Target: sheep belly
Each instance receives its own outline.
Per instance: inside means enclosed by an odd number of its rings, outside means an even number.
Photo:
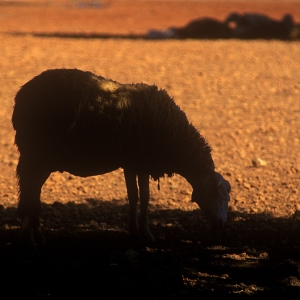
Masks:
[[[86,161],[82,161],[78,160],[80,161],[73,161],[68,164],[66,164],[58,169],[59,172],[68,172],[76,176],[85,177],[100,175],[108,173],[117,170],[120,166],[121,165],[114,163],[116,162],[111,162],[103,164],[95,164],[95,161],[89,161],[87,164]]]

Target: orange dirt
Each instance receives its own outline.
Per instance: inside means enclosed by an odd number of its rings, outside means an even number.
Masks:
[[[158,299],[200,298],[231,299],[244,296],[269,298],[280,295],[293,298],[300,290],[300,177],[300,100],[300,41],[256,40],[251,41],[229,40],[169,40],[155,41],[139,39],[62,38],[56,34],[108,34],[143,35],[150,29],[165,29],[171,26],[183,26],[194,18],[213,17],[223,21],[230,12],[260,12],[280,20],[284,13],[291,13],[296,21],[300,23],[300,1],[110,1],[101,2],[102,6],[93,8],[87,4],[96,4],[100,1],[85,1],[85,6],[73,1],[0,1],[0,77],[1,87],[0,128],[0,244],[1,254],[0,263],[6,275],[4,293],[9,292],[13,296],[55,297],[62,296],[69,297],[80,296],[85,299],[122,297]],[[14,134],[10,121],[13,108],[13,99],[20,86],[45,69],[65,67],[87,70],[123,83],[144,82],[166,89],[212,146],[216,168],[232,184],[232,189],[228,224],[222,233],[213,233],[197,206],[190,202],[191,188],[184,179],[177,175],[160,180],[161,190],[157,191],[157,182],[151,182],[150,226],[157,239],[157,244],[146,247],[130,245],[126,233],[128,219],[126,193],[122,170],[101,176],[86,178],[79,178],[67,173],[53,173],[44,186],[42,193],[43,208],[42,221],[48,243],[34,254],[21,251],[15,243],[20,229],[20,221],[16,218],[17,190],[15,175],[18,154],[13,144]],[[258,158],[266,164],[260,165]]]

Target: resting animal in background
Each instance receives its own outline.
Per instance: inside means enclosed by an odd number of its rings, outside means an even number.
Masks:
[[[39,219],[41,206],[40,197],[41,188],[51,173],[57,171],[66,171],[83,177],[107,173],[123,167],[130,207],[130,224],[129,228],[131,235],[151,241],[155,240],[148,227],[149,176],[156,180],[165,175],[181,174],[193,187],[192,201],[197,203],[203,212],[210,220],[213,226],[220,227],[226,222],[230,188],[230,184],[219,173],[215,172],[210,148],[205,140],[188,120],[185,114],[168,95],[166,91],[144,84],[123,84],[86,72],[75,69],[56,69],[46,71],[35,77],[24,85],[16,95],[12,120],[13,126],[16,131],[15,141],[20,154],[17,170],[19,189],[18,213],[22,221],[22,234],[32,242],[43,241]],[[138,221],[136,207],[140,197],[140,225]]]
[[[148,38],[153,39],[228,39],[233,37],[233,33],[231,29],[226,22],[221,22],[215,19],[211,18],[205,18],[201,19],[196,19],[189,22],[186,26],[180,27],[171,27],[164,31],[156,30],[150,30],[147,35]]]
[[[184,27],[178,28],[172,28],[174,32],[174,38],[185,39],[228,39],[234,37],[231,29],[226,22],[221,22],[215,19],[209,18],[204,18],[200,19],[193,20]]]
[[[294,26],[294,22],[293,17],[289,14],[285,14],[280,21],[275,20],[263,14],[253,13],[248,13],[242,14],[236,13],[232,13],[226,18],[226,22],[229,26],[233,26],[232,31],[235,38],[246,39],[289,39]]]

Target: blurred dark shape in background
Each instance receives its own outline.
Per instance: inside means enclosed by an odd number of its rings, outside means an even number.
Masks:
[[[205,18],[193,20],[183,27],[171,27],[166,30],[149,30],[147,34],[147,38],[152,39],[227,39],[231,38],[242,39],[270,39],[291,40],[300,39],[300,24],[296,24],[291,14],[285,14],[280,21],[271,18],[264,14],[252,13],[239,14],[235,12],[229,14],[227,18],[223,22],[212,18]]]
[[[288,39],[291,31],[295,25],[293,18],[290,14],[285,14],[280,21],[268,17],[267,15],[255,13],[250,13],[240,14],[234,12],[227,17],[226,22],[232,29],[234,37],[242,39]]]

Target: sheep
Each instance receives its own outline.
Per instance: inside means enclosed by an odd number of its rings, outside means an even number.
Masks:
[[[189,22],[186,26],[180,27],[171,27],[166,30],[162,31],[156,30],[150,30],[147,35],[148,38],[153,39],[228,39],[233,37],[233,33],[231,29],[226,22],[221,22],[215,19],[211,18],[204,18],[202,19],[196,19]]]
[[[228,39],[234,37],[231,29],[226,22],[221,22],[215,19],[211,18],[204,18],[202,19],[197,19],[193,20],[183,27],[176,28],[172,28],[175,38],[184,39],[190,38],[193,39]]]
[[[149,176],[156,180],[166,175],[171,176],[176,172],[184,177],[193,187],[192,201],[197,203],[215,227],[221,227],[226,222],[230,188],[230,184],[215,169],[210,147],[198,131],[188,120],[185,113],[179,108],[165,90],[144,83],[132,84],[121,84],[89,72],[76,69],[51,69],[43,72],[24,84],[16,94],[12,122],[15,132],[15,142],[20,154],[16,171],[19,189],[18,214],[21,220],[21,231],[24,239],[33,243],[41,243],[45,242],[40,226],[39,216],[41,209],[40,193],[43,185],[51,173],[57,171],[62,172],[67,171],[72,174],[85,177],[107,173],[123,167],[129,203],[129,231],[131,236],[149,241],[156,240],[148,228]],[[140,224],[138,224],[136,207],[140,195]]]
[[[280,21],[275,20],[263,14],[253,13],[237,14],[239,13],[232,13],[226,18],[226,22],[229,26],[234,25],[232,29],[234,37],[242,39],[260,39],[258,38],[267,39],[288,39],[291,31],[294,26],[294,22],[293,17],[289,14],[284,15]]]

